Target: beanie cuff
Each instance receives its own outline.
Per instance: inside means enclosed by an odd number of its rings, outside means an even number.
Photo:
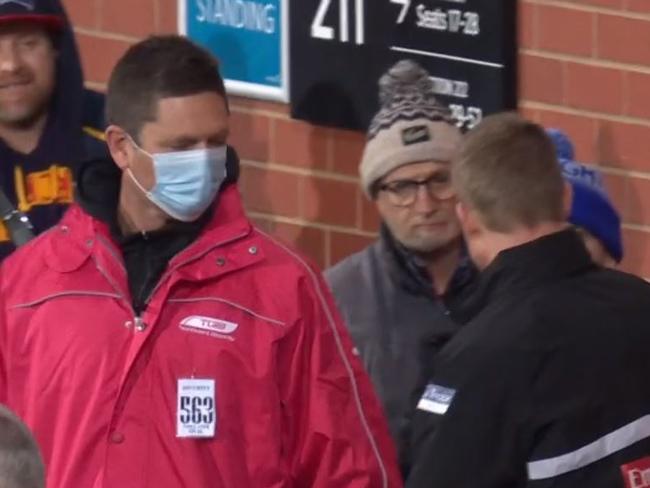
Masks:
[[[461,132],[456,126],[444,121],[434,121],[417,119],[412,121],[400,121],[381,131],[367,143],[360,166],[361,185],[365,194],[372,199],[371,191],[375,182],[397,168],[408,164],[428,161],[445,162],[451,161],[455,155],[461,139]],[[426,138],[416,142],[405,141],[405,134],[415,129],[426,131]]]

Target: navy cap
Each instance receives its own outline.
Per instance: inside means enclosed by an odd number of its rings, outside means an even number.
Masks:
[[[63,29],[65,25],[65,19],[61,14],[60,10],[50,1],[46,0],[0,0],[0,26],[15,23],[33,23],[41,25],[51,30],[58,31]]]

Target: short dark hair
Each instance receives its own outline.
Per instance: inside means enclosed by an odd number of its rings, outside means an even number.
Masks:
[[[147,122],[155,120],[157,116],[156,111],[158,101],[163,98],[187,96],[205,92],[214,92],[226,99],[224,82],[220,74],[217,60],[206,50],[184,37],[173,35],[152,36],[130,47],[116,65],[109,80],[106,99],[106,115],[108,123],[118,125],[129,133],[134,138],[138,139],[143,125]]]
[[[8,488],[43,488],[45,484],[45,470],[38,447],[28,428],[23,424],[21,420],[5,407],[0,404],[0,486]]]
[[[563,199],[564,185],[553,144],[542,127],[513,113],[503,113],[487,117],[474,129],[466,135],[456,159],[452,165],[452,177],[460,199],[466,202],[477,211],[486,227],[496,232],[507,232],[522,226],[530,228],[545,222],[564,222]]]

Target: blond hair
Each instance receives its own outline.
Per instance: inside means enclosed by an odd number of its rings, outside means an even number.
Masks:
[[[476,211],[487,228],[492,231],[507,232],[519,227],[531,228],[546,222],[560,222],[564,220],[563,203],[563,182],[553,145],[542,127],[513,113],[503,113],[486,117],[479,126],[465,136],[457,157],[452,164],[452,178],[460,199]]]

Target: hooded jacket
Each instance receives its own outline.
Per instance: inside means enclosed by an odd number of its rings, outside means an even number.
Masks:
[[[98,93],[84,89],[81,66],[72,28],[59,0],[30,0],[25,2],[5,2],[0,5],[0,22],[11,22],[23,15],[35,13],[61,17],[64,21],[63,31],[52,34],[58,54],[57,59],[55,89],[50,104],[45,128],[36,148],[29,154],[23,154],[14,150],[0,139],[0,185],[11,203],[19,210],[27,214],[37,234],[55,224],[60,219],[68,205],[73,201],[74,185],[73,177],[77,164],[90,158],[107,156],[107,150],[103,140],[104,118],[103,114],[104,98]],[[4,223],[0,222],[0,260],[12,252],[14,247]]]
[[[224,187],[210,216],[191,243],[171,257],[139,314],[134,310],[126,264],[109,224],[74,205],[60,223],[11,255],[0,267],[0,401],[15,410],[35,433],[48,468],[48,488],[247,488],[394,488],[402,485],[393,448],[380,406],[319,273],[298,254],[252,227],[244,214],[236,184]],[[80,195],[88,181],[92,172],[80,180]]]

